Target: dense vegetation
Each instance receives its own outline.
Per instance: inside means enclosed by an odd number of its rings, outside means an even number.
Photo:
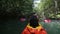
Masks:
[[[30,14],[32,11],[33,13],[32,9],[33,11],[32,7],[33,1],[31,0],[0,0],[0,15],[3,16],[8,16],[6,17],[10,16],[8,17],[13,16],[15,17],[20,16],[24,14],[25,16]]]
[[[38,7],[34,8],[35,12],[36,10],[39,15],[40,16],[44,18],[44,17],[51,18],[56,18],[54,19],[60,18],[60,4],[59,0],[41,0],[41,1],[38,5]]]

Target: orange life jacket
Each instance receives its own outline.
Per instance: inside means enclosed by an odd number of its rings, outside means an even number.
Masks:
[[[44,28],[40,25],[38,27],[34,28],[32,27],[28,24],[26,28],[23,30],[22,34],[47,34],[47,33]]]

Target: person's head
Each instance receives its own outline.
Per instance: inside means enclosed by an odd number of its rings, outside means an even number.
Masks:
[[[30,26],[34,27],[34,28],[39,25],[38,22],[39,18],[38,20],[37,16],[34,16],[34,15],[30,17],[30,21],[28,22],[30,22]]]

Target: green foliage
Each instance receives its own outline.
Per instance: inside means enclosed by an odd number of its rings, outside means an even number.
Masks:
[[[5,16],[5,14],[10,15],[8,14],[13,15],[19,15],[20,13],[20,15],[24,13],[25,15],[30,13],[30,11],[31,13],[33,9],[32,8],[33,1],[31,0],[1,0],[0,3],[0,14],[3,15],[4,14]],[[1,14],[2,12],[3,14]]]
[[[41,1],[38,5],[38,7],[34,10],[38,11],[36,12],[41,14],[38,15],[45,17],[43,16],[50,18],[54,17],[55,18],[59,17],[55,14],[58,14],[60,11],[59,9],[60,9],[60,8],[59,8],[60,4],[59,0],[41,0]],[[57,9],[55,6],[55,1],[57,1]],[[43,15],[43,13],[44,13],[44,14]],[[52,16],[52,14],[53,14],[53,15]]]

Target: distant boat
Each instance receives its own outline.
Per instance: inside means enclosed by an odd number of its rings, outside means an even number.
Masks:
[[[45,19],[44,22],[46,23],[50,23],[52,21],[49,19]]]
[[[23,22],[27,19],[25,18],[20,18],[20,21]]]

